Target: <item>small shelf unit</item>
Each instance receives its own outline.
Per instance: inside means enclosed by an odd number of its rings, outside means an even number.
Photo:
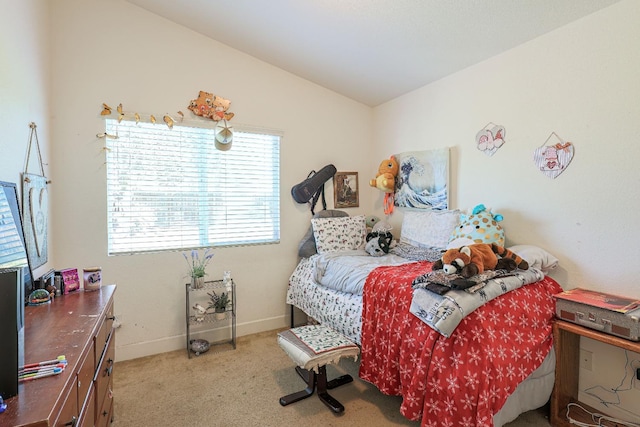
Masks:
[[[226,282],[222,280],[205,281],[203,286],[199,288],[193,288],[191,283],[185,284],[185,297],[186,348],[189,358],[200,353],[191,350],[191,343],[195,335],[202,336],[207,335],[218,335],[222,332],[226,332],[227,339],[217,340],[210,343],[210,350],[232,349],[236,350],[236,306],[237,302],[236,293],[236,286],[234,280],[229,278]],[[197,302],[206,308],[209,300],[209,295],[212,291],[218,293],[225,292],[228,294],[230,301],[224,313],[216,313],[207,311],[204,315],[198,315],[193,307]],[[223,317],[219,316],[221,314],[225,315]]]

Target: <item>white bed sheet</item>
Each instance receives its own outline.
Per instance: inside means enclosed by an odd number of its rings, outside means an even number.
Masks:
[[[286,299],[287,304],[297,307],[317,321],[333,328],[360,345],[361,340],[363,296],[330,289],[315,282],[314,277],[314,264],[313,257],[302,259],[291,276]]]
[[[399,256],[392,254],[388,254],[378,257],[373,257],[363,250],[352,250],[313,255],[310,259],[314,266],[314,278],[316,282],[328,288],[357,295],[362,295],[366,279],[370,272],[376,268],[382,266],[398,265],[413,262]]]

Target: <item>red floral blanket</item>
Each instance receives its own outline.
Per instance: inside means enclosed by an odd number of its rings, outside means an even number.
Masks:
[[[493,415],[498,412],[514,389],[541,364],[552,346],[552,321],[556,304],[552,296],[562,291],[557,282],[547,276],[542,280],[511,291],[490,301],[464,318],[449,339],[440,334],[409,312],[413,293],[411,285],[412,279],[431,270],[431,262],[418,262],[394,267],[378,267],[366,279],[363,298],[362,351],[359,377],[376,385],[384,394],[404,396],[400,411],[408,419],[421,422],[421,426],[493,426]]]

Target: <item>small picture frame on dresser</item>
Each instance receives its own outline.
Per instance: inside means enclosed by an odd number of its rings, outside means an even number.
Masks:
[[[60,271],[64,288],[64,294],[68,294],[72,292],[77,291],[80,287],[80,282],[79,278],[78,269],[74,268],[70,268],[68,269],[64,269]]]

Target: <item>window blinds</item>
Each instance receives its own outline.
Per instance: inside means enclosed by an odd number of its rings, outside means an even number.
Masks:
[[[214,129],[174,124],[173,130],[161,125],[106,119],[106,132],[118,138],[107,138],[108,248],[109,255],[218,246],[278,243],[280,238],[279,154],[280,136],[261,132],[234,131],[231,150],[226,151],[216,150]]]

